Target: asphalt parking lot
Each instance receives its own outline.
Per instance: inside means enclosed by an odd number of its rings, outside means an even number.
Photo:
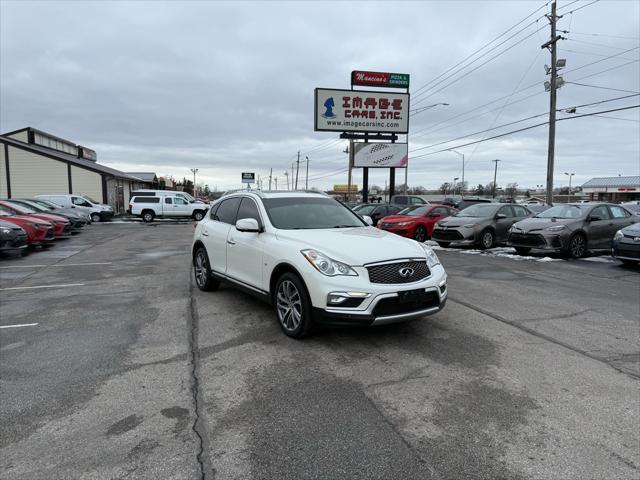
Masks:
[[[199,291],[191,281],[190,252],[193,223],[92,224],[81,235],[26,257],[0,260],[0,477],[4,479],[101,478],[208,478],[517,479],[640,479],[640,269],[625,267],[602,256],[576,262],[540,256],[516,260],[504,249],[482,254],[448,249],[437,252],[449,275],[449,300],[445,309],[435,316],[409,323],[366,329],[323,330],[304,342],[284,337],[269,306],[226,286],[209,294]]]

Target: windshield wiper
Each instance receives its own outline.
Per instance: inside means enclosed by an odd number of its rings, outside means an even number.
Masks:
[[[332,227],[330,228],[349,228],[356,227],[353,225],[336,225]]]

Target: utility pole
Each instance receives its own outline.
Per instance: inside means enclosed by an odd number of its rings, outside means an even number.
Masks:
[[[462,178],[461,183],[462,181],[461,188],[461,196],[463,195],[462,188],[464,188],[465,176],[465,154],[452,149],[448,150],[450,151],[457,154],[462,157]]]
[[[196,173],[200,170],[197,168],[192,168],[190,169],[194,176],[193,185],[193,196],[195,199],[196,195]]]
[[[305,156],[306,160],[306,173],[305,186],[305,190],[308,190],[308,185],[309,167],[309,160],[308,156]]]
[[[275,190],[278,190],[278,180],[277,175],[275,178],[274,176],[275,184]]]
[[[272,168],[270,169],[269,180],[269,191],[271,191],[272,179]]]
[[[286,178],[286,187],[288,191],[289,189],[289,175],[288,171],[285,171],[284,174]]]
[[[493,159],[495,160],[491,160],[495,163],[494,178],[492,192],[492,198],[495,198],[496,187],[497,173],[498,162],[502,160],[497,159]]]
[[[556,14],[557,1],[553,0],[551,6],[551,14],[546,16],[550,23],[551,29],[551,39],[540,47],[543,48],[549,48],[551,53],[550,82],[549,81],[550,93],[549,129],[548,148],[548,157],[546,187],[546,203],[551,206],[553,203],[553,178],[554,168],[555,146],[556,110],[557,82],[557,41],[563,38],[556,33],[556,23],[559,18]]]
[[[299,171],[300,155],[300,151],[298,151],[297,156],[296,166],[295,185],[295,190],[299,189],[298,188],[298,181]]]
[[[351,193],[352,175],[353,157],[354,143],[352,139],[349,140],[349,145],[344,152],[348,154],[348,171],[347,198],[349,202],[351,199]]]

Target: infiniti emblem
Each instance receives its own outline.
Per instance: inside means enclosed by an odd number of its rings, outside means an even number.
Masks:
[[[400,276],[404,278],[408,278],[414,275],[414,269],[406,267],[402,268],[398,271],[398,272]]]

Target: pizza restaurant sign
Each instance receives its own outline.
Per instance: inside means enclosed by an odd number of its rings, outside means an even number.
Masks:
[[[365,71],[352,71],[351,81],[352,85],[398,88],[409,88],[409,74]]]

